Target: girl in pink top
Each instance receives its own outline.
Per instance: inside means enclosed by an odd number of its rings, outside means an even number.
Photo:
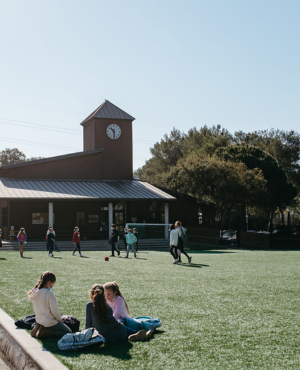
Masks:
[[[114,318],[122,320],[126,317],[130,317],[129,309],[127,304],[116,282],[108,282],[104,284],[105,296],[106,300],[108,304],[112,309]]]

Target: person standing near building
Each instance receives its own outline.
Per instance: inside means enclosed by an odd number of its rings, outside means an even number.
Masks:
[[[2,248],[2,229],[0,229],[0,248]]]
[[[25,231],[25,228],[21,228],[17,236],[17,239],[19,243],[19,249],[21,257],[23,258],[23,254],[24,246],[27,240],[27,235]]]
[[[53,229],[50,226],[49,231],[49,232],[47,236],[49,252],[48,256],[51,257],[53,257],[53,250],[55,242],[55,237]]]
[[[83,257],[81,253],[80,244],[80,235],[79,228],[77,225],[74,229],[73,238],[73,243],[75,247],[73,251],[72,255],[75,256],[75,253],[78,248],[79,256],[82,257]]]
[[[109,242],[111,245],[111,257],[115,256],[114,255],[114,251],[116,250],[118,254],[118,256],[120,255],[120,251],[118,247],[117,246],[118,241],[119,237],[119,233],[117,229],[115,224],[112,224],[111,227],[111,235],[109,241]]]

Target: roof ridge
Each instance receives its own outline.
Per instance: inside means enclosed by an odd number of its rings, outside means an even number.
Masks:
[[[132,121],[136,119],[112,103],[108,100],[105,100],[102,104],[91,113],[85,120],[81,122],[81,126],[82,125],[89,120],[94,117],[94,118],[115,119],[129,120]]]

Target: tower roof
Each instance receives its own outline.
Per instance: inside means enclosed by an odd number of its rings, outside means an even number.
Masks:
[[[132,121],[136,119],[107,100],[105,100],[105,102],[101,104],[98,108],[85,119],[81,124],[82,125],[90,119],[92,118],[96,118],[113,119],[128,120]]]

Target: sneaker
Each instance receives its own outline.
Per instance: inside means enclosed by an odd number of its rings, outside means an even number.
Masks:
[[[146,331],[142,329],[143,330],[141,330],[136,333],[129,336],[128,339],[130,341],[141,341],[146,339]]]
[[[174,259],[173,264],[177,264],[178,260],[179,259]]]
[[[118,249],[117,253],[118,251],[118,256],[120,256],[120,251]]]
[[[53,253],[52,252],[51,257],[54,257]]]
[[[75,256],[75,253],[73,251],[72,256]]]
[[[188,263],[191,263],[192,257],[188,257]]]
[[[82,254],[79,254],[80,257],[83,257]]]
[[[49,252],[48,257],[51,257],[51,254]]]

